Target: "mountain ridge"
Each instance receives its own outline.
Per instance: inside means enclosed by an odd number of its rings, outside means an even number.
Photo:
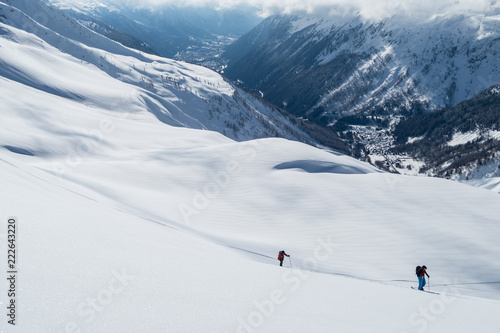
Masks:
[[[223,46],[250,30],[262,20],[253,7],[224,8],[215,9],[210,6],[199,6],[192,4],[184,6],[126,2],[110,0],[92,1],[44,0],[49,4],[66,12],[81,21],[97,21],[118,31],[131,36],[145,43],[157,53],[166,57],[186,61],[219,70],[224,65],[219,58]]]
[[[10,0],[0,7],[4,17],[3,22],[36,35],[46,45],[55,48],[78,62],[82,66],[71,65],[72,69],[64,76],[65,83],[49,80],[55,73],[44,73],[42,64],[27,71],[23,68],[27,64],[11,57],[5,58],[2,74],[20,82],[70,98],[80,98],[79,85],[76,78],[86,71],[86,66],[89,66],[96,72],[130,86],[122,91],[124,99],[134,99],[133,105],[146,109],[167,124],[220,131],[233,138],[243,140],[267,136],[283,136],[309,142],[315,141],[297,127],[297,122],[270,105],[239,89],[211,70],[201,67],[142,53],[124,46],[92,31],[81,24],[64,12],[51,8],[39,1]],[[100,97],[87,102],[99,106],[110,107],[110,102],[115,106],[121,103]],[[40,43],[29,40],[34,45]],[[32,62],[40,62],[43,57]],[[24,72],[31,73],[27,77]]]
[[[343,19],[339,24],[335,19],[315,18],[304,16],[276,16],[268,18],[251,32],[229,47],[225,54],[229,61],[225,74],[234,80],[242,80],[243,86],[264,92],[265,98],[294,114],[329,123],[343,116],[358,114],[414,114],[426,110],[455,105],[459,102],[472,97],[481,91],[500,81],[500,68],[495,60],[500,44],[499,34],[500,18],[494,10],[491,14],[456,14],[452,16],[437,16],[424,22],[402,22],[401,18],[393,17],[374,22],[363,21],[359,17],[351,20]],[[270,28],[279,31],[274,35],[267,34]],[[245,55],[236,53],[238,48],[245,50]],[[251,44],[252,48],[244,47],[245,43]]]
[[[442,177],[464,180],[474,179],[481,176],[477,170],[490,164],[490,171],[486,173],[487,177],[500,177],[500,85],[496,85],[469,100],[464,101],[455,106],[432,113],[418,116],[401,121],[394,129],[395,147],[391,150],[395,153],[405,153],[414,158],[425,161],[425,166],[419,172],[428,173]]]

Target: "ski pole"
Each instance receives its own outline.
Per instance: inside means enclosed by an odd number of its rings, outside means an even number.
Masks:
[[[291,260],[291,257],[289,257],[289,260],[291,268],[293,268]]]

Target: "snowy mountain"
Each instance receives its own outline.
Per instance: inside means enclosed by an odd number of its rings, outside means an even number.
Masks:
[[[274,108],[228,83],[219,75],[205,68],[149,55],[127,48],[87,29],[67,14],[49,7],[38,1],[10,0],[0,6],[2,22],[31,33],[30,37],[22,38],[6,31],[4,37],[11,45],[3,47],[1,75],[9,80],[73,100],[80,100],[86,104],[107,109],[125,108],[129,110],[150,112],[163,122],[171,125],[219,131],[232,138],[240,140],[272,136],[279,136],[308,141],[307,135],[298,130],[296,125]],[[105,89],[100,88],[103,82],[108,82]],[[92,93],[84,95],[82,89]]]
[[[421,130],[423,121],[435,117],[431,115],[420,116],[413,120],[413,116],[438,110],[447,110],[464,101],[474,106],[474,98],[500,82],[500,70],[498,58],[500,47],[500,8],[494,2],[485,13],[470,12],[441,14],[424,19],[420,16],[410,17],[400,14],[378,19],[367,19],[359,15],[355,17],[291,15],[272,16],[228,48],[224,56],[230,59],[225,74],[245,87],[262,92],[264,98],[294,114],[324,125],[330,125],[341,136],[353,155],[386,170],[414,175],[419,173],[434,176],[457,175],[464,179],[473,173],[477,179],[494,175],[498,165],[498,147],[495,135],[484,135],[470,151],[475,154],[462,154],[449,146],[446,159],[439,152],[442,137],[430,136],[419,142],[422,146],[419,154],[413,154],[401,147],[396,126],[404,116],[407,129],[418,123]],[[448,123],[446,136],[477,131],[479,126],[484,133],[499,130],[466,117],[472,110],[460,116],[460,110],[455,109],[452,124]],[[463,132],[459,119],[474,127]],[[489,139],[495,140],[489,147],[479,147]],[[476,166],[489,165],[488,170],[475,171]],[[484,113],[496,106],[484,104]],[[451,173],[446,170],[451,164],[456,165]],[[422,135],[412,135],[410,139],[418,138]]]
[[[273,109],[224,81],[219,74],[193,65],[144,54],[125,47],[87,29],[67,15],[33,0],[0,1],[0,171],[1,197],[0,247],[4,256],[0,303],[5,312],[0,323],[1,332],[335,332],[451,332],[496,332],[500,326],[499,239],[500,197],[495,193],[442,179],[390,175],[348,156],[282,138],[266,138],[239,142],[209,129],[225,130],[235,138],[242,139],[288,132],[301,135],[287,120]],[[430,278],[426,293],[409,288],[416,285],[415,265],[427,264]],[[279,268],[275,256],[283,248],[292,256]],[[237,122],[240,116],[244,119],[239,131],[227,130],[227,122]],[[17,259],[7,270],[8,250],[15,246]]]
[[[411,117],[356,116],[345,117],[337,121],[333,127],[349,145],[355,147],[356,153],[361,160],[367,161],[383,170],[408,175],[421,175],[465,181],[470,181],[468,183],[498,191],[500,171],[500,102],[499,85],[495,85],[474,97],[451,107]]]
[[[442,110],[432,113],[418,116],[401,121],[394,129],[395,146],[391,151],[396,154],[404,154],[408,157],[420,160],[426,165],[419,170],[420,173],[462,180],[467,180],[496,177],[500,177],[500,85],[496,85],[472,99],[463,102],[452,108]]]
[[[49,4],[67,12],[92,29],[99,29],[104,24],[144,42],[151,48],[163,56],[198,64],[217,69],[223,65],[218,58],[224,46],[232,42],[240,36],[248,32],[262,20],[257,14],[257,9],[251,7],[225,8],[214,9],[210,6],[205,6],[152,5],[112,0],[77,1],[73,0],[46,0]],[[110,38],[115,36],[109,34]]]
[[[498,59],[500,47],[500,8],[494,2],[486,13],[473,13],[469,12],[438,15],[425,19],[397,15],[377,20],[360,17],[322,17],[303,15],[289,15],[271,16],[228,48],[224,55],[230,61],[225,74],[234,80],[239,80],[246,87],[263,93],[264,98],[294,114],[329,123],[344,116],[363,114],[412,114],[455,105],[500,82],[500,69]]]

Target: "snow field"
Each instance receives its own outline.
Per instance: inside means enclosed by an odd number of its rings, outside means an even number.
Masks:
[[[11,144],[33,150],[35,156],[18,155],[4,149],[3,158],[16,166],[1,172],[9,181],[2,181],[8,193],[19,202],[5,206],[5,212],[22,212],[18,219],[38,226],[20,227],[29,234],[21,233],[28,270],[20,278],[30,282],[22,290],[32,290],[26,308],[53,312],[55,317],[33,316],[31,320],[63,331],[74,322],[84,331],[127,330],[135,326],[121,317],[131,309],[117,301],[140,280],[141,287],[126,299],[146,302],[150,312],[137,315],[152,319],[151,331],[196,331],[208,328],[217,331],[283,329],[297,323],[304,298],[326,296],[315,301],[321,304],[340,301],[337,289],[325,295],[331,284],[344,282],[324,282],[323,290],[314,289],[295,300],[294,296],[318,275],[309,271],[348,275],[380,282],[367,284],[369,289],[387,288],[381,283],[406,287],[414,283],[413,263],[424,261],[430,268],[434,289],[447,292],[452,284],[484,282],[496,276],[498,268],[490,258],[497,252],[496,195],[448,181],[394,176],[380,173],[371,167],[347,157],[324,152],[305,145],[280,139],[269,139],[237,143],[211,132],[166,127],[150,115],[138,113],[130,117],[84,106],[70,118],[64,116],[68,110],[58,97],[37,100],[51,113],[50,126],[41,121],[26,121],[16,104],[8,104],[14,131],[2,134]],[[326,322],[318,319],[316,329],[321,331],[330,326],[369,330],[365,321],[355,326],[352,320],[331,322],[331,304],[323,312],[307,314],[307,318],[325,317]],[[90,138],[70,133],[72,129],[82,126],[102,131],[102,137],[92,149],[81,150],[77,159],[72,153]],[[290,276],[276,267],[276,253],[281,247],[291,253],[294,267],[302,269]],[[417,308],[417,314],[405,315],[400,327],[407,327],[411,315],[416,323],[411,328],[424,326]],[[170,260],[176,263],[170,288],[165,280],[171,270],[157,265]],[[135,278],[124,285],[109,282],[123,272]],[[343,316],[359,317],[351,298]],[[193,303],[200,326],[183,326],[192,316]],[[221,244],[216,252],[190,243]],[[62,281],[55,283],[59,291],[49,288],[41,294],[56,274]],[[495,285],[486,285],[485,296],[495,298]],[[461,294],[471,294],[470,285],[454,286]],[[255,276],[267,271],[275,272],[273,276],[255,280]],[[48,154],[38,154],[36,147],[51,147]],[[220,304],[231,304],[229,314],[219,309]],[[334,253],[318,247],[322,244],[330,244]],[[159,230],[175,232],[172,240]],[[15,138],[12,133],[34,133]],[[478,237],[482,244],[467,244]],[[65,128],[64,140],[56,139]],[[137,230],[146,230],[141,240]],[[207,276],[211,272],[209,282],[200,284]],[[274,311],[266,300],[274,300]],[[187,259],[178,253],[192,253]],[[90,287],[86,285],[88,279],[95,282]],[[222,313],[225,319],[212,319]],[[68,266],[61,271],[57,263]],[[463,272],[458,282],[452,280]],[[247,300],[238,306],[236,300]],[[103,317],[109,307],[112,313]],[[52,304],[61,299],[61,306]]]
[[[201,68],[158,59],[156,64],[131,51],[99,39],[88,42],[119,50],[113,54],[68,41],[52,46],[61,39],[49,31],[46,41],[0,22],[0,78],[2,130],[0,134],[0,234],[2,253],[6,253],[5,221],[12,216],[18,220],[19,284],[17,327],[0,320],[0,332],[414,332],[496,332],[499,326],[500,264],[496,259],[500,251],[499,198],[495,193],[440,179],[403,177],[382,173],[369,165],[339,154],[323,151],[301,143],[276,138],[236,142],[216,132],[203,130],[212,94],[217,94],[220,76]],[[169,65],[169,73],[182,73],[192,92],[171,88],[149,90],[140,84],[140,71],[152,78]],[[418,263],[429,267],[431,293],[416,292],[408,287],[417,285],[413,270]],[[293,268],[279,267],[276,255],[282,248],[290,254]],[[84,63],[75,55],[79,52],[106,57],[104,62]],[[265,129],[251,120],[253,137]],[[199,124],[195,129],[169,126],[188,123]],[[262,107],[257,101],[249,109],[258,114]],[[61,31],[69,26],[59,22],[55,29]],[[7,300],[1,292],[0,302],[3,308]],[[224,92],[218,95],[223,102],[228,97]],[[6,290],[6,279],[0,288]]]
[[[499,302],[417,292],[407,287],[402,288],[350,278],[279,267],[274,257],[265,264],[249,259],[247,254],[208,242],[200,238],[109,207],[74,192],[75,186],[61,188],[52,176],[2,156],[1,167],[2,183],[9,196],[6,208],[9,212],[19,212],[19,248],[23,254],[20,270],[19,325],[14,329],[5,327],[6,332],[42,331],[47,332],[198,332],[298,332],[309,330],[320,332],[335,330],[354,332],[373,331],[383,332],[464,331],[475,329],[493,333],[498,325],[495,314],[498,310]],[[335,255],[336,247],[326,236],[323,243],[318,241],[302,262],[291,251],[293,264],[320,263]],[[452,286],[443,291],[456,293]]]

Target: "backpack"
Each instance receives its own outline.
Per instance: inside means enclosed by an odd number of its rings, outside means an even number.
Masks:
[[[417,266],[416,269],[416,274],[418,277],[421,272],[422,267],[421,266]]]
[[[282,260],[284,256],[283,255],[283,251],[280,251],[278,256],[278,260]]]

